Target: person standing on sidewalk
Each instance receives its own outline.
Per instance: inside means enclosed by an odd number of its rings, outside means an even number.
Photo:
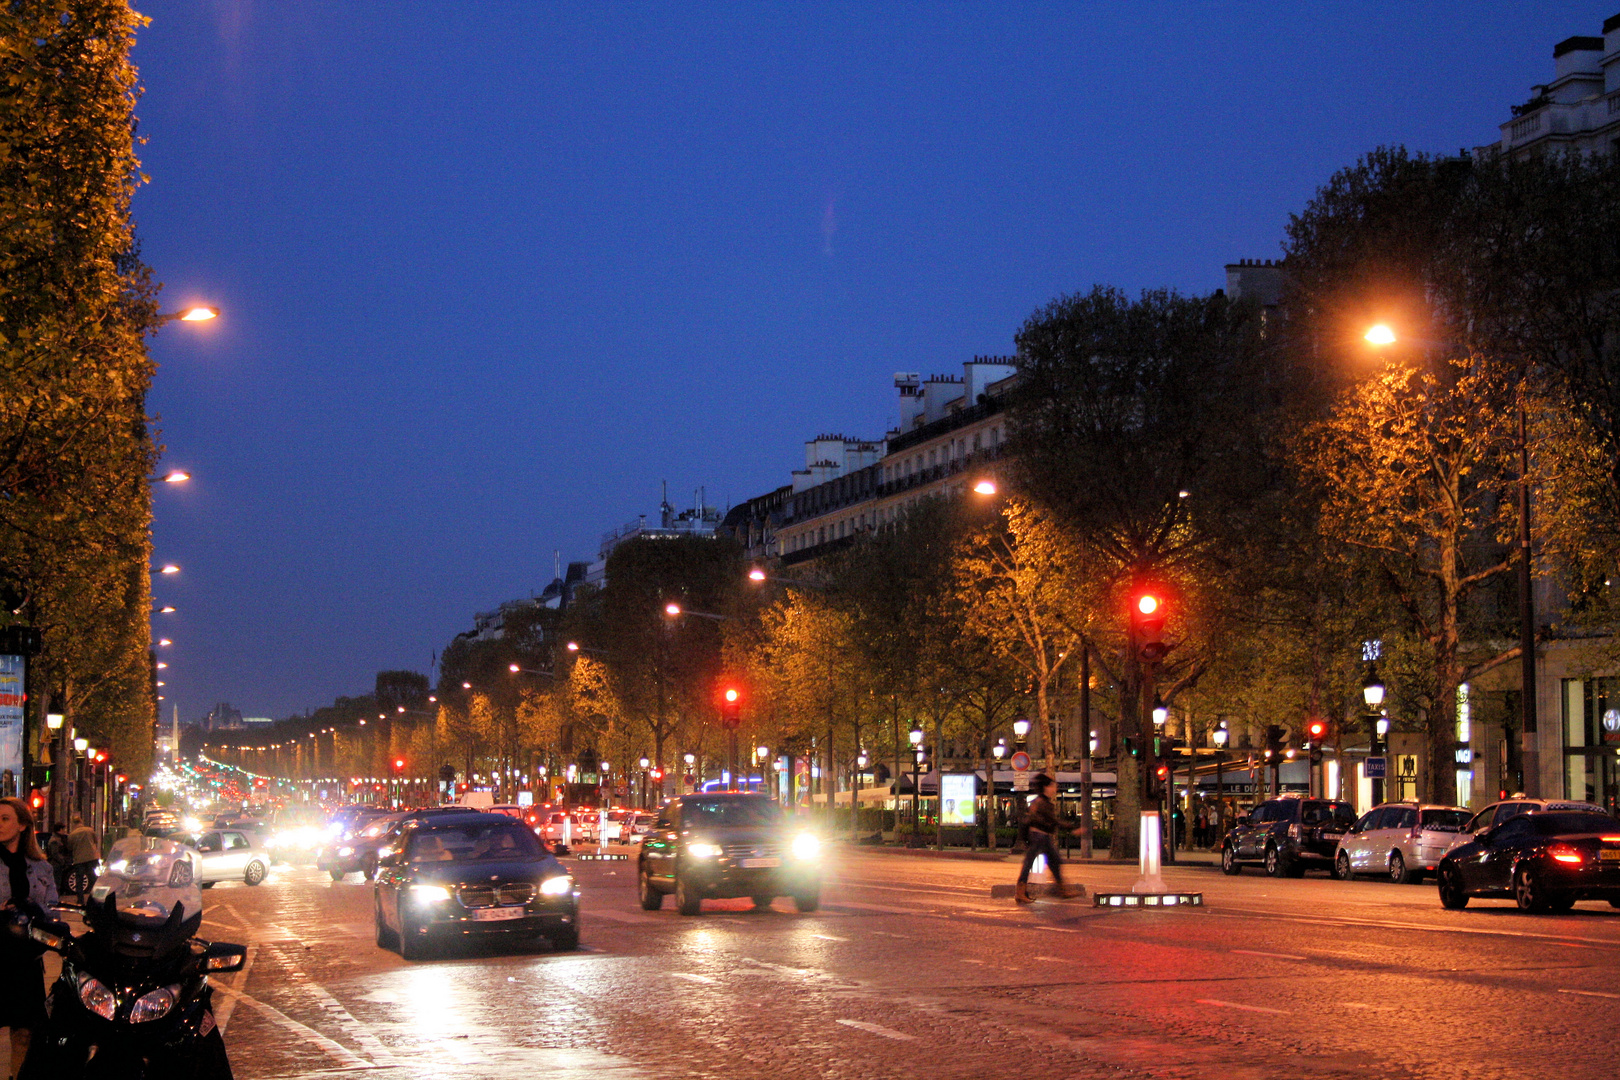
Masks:
[[[59,899],[53,872],[38,844],[32,812],[22,798],[0,797],[0,908],[0,914],[7,916],[26,903],[48,909],[54,907]],[[32,1033],[46,1021],[43,959],[40,950],[31,941],[0,932],[0,1025],[9,1029],[11,1072],[16,1075],[27,1053]]]
[[[1039,773],[1033,780],[1032,787],[1038,794],[1028,807],[1027,820],[1029,837],[1015,891],[1015,901],[1021,904],[1033,903],[1033,899],[1028,892],[1028,878],[1035,859],[1043,854],[1053,878],[1064,898],[1074,897],[1078,892],[1062,883],[1061,860],[1056,843],[1059,831],[1074,831],[1074,826],[1059,822],[1055,800],[1057,785],[1055,779]]]
[[[68,836],[72,865],[72,884],[82,906],[96,876],[96,867],[101,859],[101,851],[94,830],[84,823],[81,816],[75,815],[73,819],[73,827]]]

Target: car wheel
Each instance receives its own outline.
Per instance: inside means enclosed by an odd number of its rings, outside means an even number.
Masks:
[[[663,904],[664,894],[653,886],[645,866],[640,869],[638,876],[638,893],[641,906],[643,910],[652,911],[660,910]]]
[[[1234,848],[1230,845],[1225,845],[1221,853],[1221,866],[1222,872],[1228,875],[1237,875],[1241,873],[1242,867],[1237,860]]]
[[[379,948],[389,949],[395,947],[396,939],[392,931],[388,929],[381,910],[380,899],[374,898],[374,916],[376,935],[376,943]]]
[[[328,870],[332,881],[337,882],[342,881],[346,875],[344,871],[335,867]]]
[[[1460,873],[1454,865],[1444,864],[1439,869],[1437,876],[1438,894],[1443,907],[1450,910],[1460,910],[1467,906],[1469,898],[1464,888]]]
[[[1285,876],[1288,868],[1285,859],[1274,845],[1267,845],[1264,856],[1264,867],[1267,875],[1275,878]]]
[[[676,907],[682,916],[695,916],[700,913],[701,905],[701,898],[690,890],[684,876],[677,874],[674,894]]]
[[[1403,855],[1397,850],[1391,853],[1388,860],[1388,869],[1391,882],[1397,884],[1406,883],[1409,879]]]
[[[766,910],[771,907],[774,897],[768,894],[753,896],[752,899],[753,907],[757,910]]]
[[[1514,898],[1521,911],[1533,913],[1544,911],[1547,907],[1547,900],[1540,873],[1535,867],[1527,865],[1518,868],[1514,873],[1513,882]]]
[[[369,881],[373,880],[377,874],[378,866],[378,861],[376,855],[372,854],[367,856],[362,864],[361,870],[364,880]]]
[[[820,898],[819,885],[813,889],[794,894],[794,901],[796,909],[801,913],[813,913],[819,908]]]
[[[1335,861],[1333,875],[1337,880],[1348,881],[1353,879],[1354,874],[1350,858],[1347,852],[1339,852]]]
[[[247,865],[244,872],[244,881],[249,886],[257,886],[264,881],[267,873],[265,865],[256,860]]]

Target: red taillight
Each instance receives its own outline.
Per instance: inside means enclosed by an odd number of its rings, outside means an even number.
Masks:
[[[1583,855],[1576,849],[1566,844],[1559,843],[1550,845],[1547,850],[1548,854],[1556,861],[1568,864],[1580,864],[1583,860]]]
[[[1620,843],[1620,835],[1610,836],[1605,835],[1600,837],[1600,840],[1605,843]]]

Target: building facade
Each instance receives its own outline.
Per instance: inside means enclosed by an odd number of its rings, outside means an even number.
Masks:
[[[1553,49],[1554,76],[1551,82],[1533,86],[1531,99],[1512,109],[1512,118],[1500,124],[1501,142],[1484,148],[1522,157],[1557,151],[1614,152],[1620,143],[1620,13],[1605,20],[1602,36],[1572,36],[1557,44]]]

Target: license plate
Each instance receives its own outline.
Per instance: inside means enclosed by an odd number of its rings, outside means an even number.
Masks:
[[[1605,848],[1600,850],[1600,862],[1608,863],[1613,862],[1620,862],[1620,848],[1614,849]]]
[[[525,908],[521,906],[511,907],[483,908],[473,910],[473,917],[475,921],[501,921],[522,918],[526,913]]]
[[[740,861],[740,866],[744,868],[771,868],[780,866],[780,858],[769,857],[771,858],[748,858]]]
[[[1323,839],[1329,841],[1337,841],[1342,838],[1343,833],[1323,833]]]

